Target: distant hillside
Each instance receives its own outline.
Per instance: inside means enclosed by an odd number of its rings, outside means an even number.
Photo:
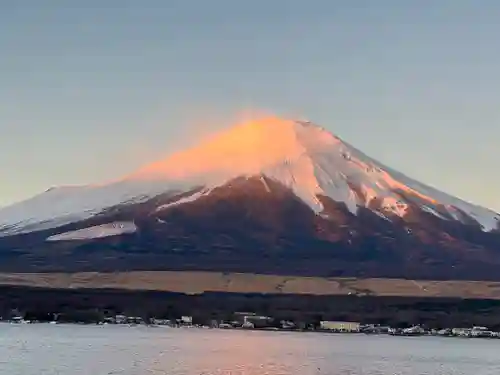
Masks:
[[[369,279],[304,277],[248,274],[205,272],[136,271],[117,273],[78,273],[72,274],[56,273],[0,274],[0,285],[11,285],[66,289],[117,289],[163,291],[191,294],[201,294],[205,292],[246,293],[337,296],[342,295],[375,296],[447,297],[500,299],[500,282],[466,281],[420,281],[401,279]]]

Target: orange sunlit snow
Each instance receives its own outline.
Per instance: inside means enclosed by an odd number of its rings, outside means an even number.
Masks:
[[[136,178],[153,178],[158,177],[176,179],[182,179],[207,173],[224,174],[230,173],[249,174],[255,174],[267,167],[288,157],[299,156],[304,151],[296,139],[296,135],[293,129],[294,122],[274,117],[268,117],[262,119],[249,121],[222,132],[210,138],[196,147],[176,153],[165,159],[147,166],[141,169],[132,176]]]
[[[316,127],[305,130],[294,121],[269,116],[245,121],[227,130],[222,131],[210,137],[199,144],[144,167],[129,177],[133,179],[156,179],[192,181],[202,181],[203,184],[224,181],[228,176],[257,175],[263,173],[269,175],[269,170],[273,169],[271,175],[293,188],[299,196],[320,207],[321,203],[314,198],[319,194],[332,195],[343,201],[349,202],[350,209],[355,213],[358,205],[366,205],[371,198],[383,196],[386,204],[399,211],[398,204],[398,196],[391,193],[385,197],[387,191],[398,189],[434,204],[436,200],[425,194],[415,190],[395,179],[387,172],[380,168],[376,174],[367,173],[375,166],[371,160],[353,156],[350,148],[330,133]],[[362,202],[349,188],[339,189],[345,179],[360,185],[368,194]],[[288,163],[288,168],[282,167]]]

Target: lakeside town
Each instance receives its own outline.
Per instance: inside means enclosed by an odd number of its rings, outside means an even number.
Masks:
[[[66,319],[60,319],[60,314],[52,314],[52,319],[31,320],[21,314],[15,314],[7,318],[0,317],[0,322],[15,324],[35,324],[39,323],[62,324],[122,325],[131,327],[138,326],[175,328],[195,328],[253,330],[278,331],[314,332],[375,335],[406,336],[430,336],[476,338],[500,338],[500,332],[491,330],[487,327],[477,326],[462,328],[427,329],[426,327],[419,325],[403,328],[397,328],[375,324],[363,324],[359,322],[336,321],[320,320],[316,324],[312,323],[296,322],[288,320],[280,320],[250,312],[235,312],[231,320],[221,320],[213,319],[207,324],[200,324],[195,322],[192,316],[185,315],[175,319],[144,318],[137,316],[130,316],[119,314],[98,319],[92,319],[88,316],[70,320]]]

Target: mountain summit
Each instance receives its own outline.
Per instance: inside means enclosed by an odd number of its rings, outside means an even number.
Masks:
[[[89,247],[108,255],[111,247],[118,263],[106,262],[106,267],[122,267],[130,257],[137,259],[142,268],[149,268],[153,258],[174,268],[186,262],[196,269],[200,268],[263,271],[261,266],[254,269],[244,262],[264,252],[277,272],[322,273],[332,264],[329,272],[339,272],[339,264],[345,264],[346,273],[367,272],[371,275],[393,275],[388,263],[381,270],[373,265],[391,258],[394,264],[416,259],[430,263],[428,271],[410,271],[423,276],[436,273],[444,266],[447,272],[468,269],[457,265],[460,260],[471,259],[474,264],[487,260],[491,264],[500,260],[495,251],[500,249],[500,216],[491,210],[460,200],[414,180],[381,164],[322,128],[309,122],[266,118],[242,124],[216,135],[193,147],[146,166],[117,181],[107,184],[53,188],[28,200],[0,210],[0,250],[17,252],[58,247],[72,250]],[[297,263],[300,259],[315,263],[326,262],[318,269],[298,270]],[[102,259],[91,261],[88,254],[80,253],[88,269],[102,264]],[[69,260],[62,265],[60,259],[53,264],[44,260],[48,268],[67,267]],[[444,258],[453,262],[443,266]],[[356,258],[360,262],[353,268]]]

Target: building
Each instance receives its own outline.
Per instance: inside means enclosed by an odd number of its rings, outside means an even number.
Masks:
[[[152,318],[151,320],[151,324],[156,325],[166,326],[170,326],[171,325],[171,321],[166,319],[162,319]]]
[[[126,323],[130,325],[133,325],[144,324],[144,320],[140,317],[134,316],[127,316],[126,319]]]
[[[185,326],[192,326],[193,322],[193,320],[192,316],[182,316],[179,321],[179,324]]]
[[[250,322],[251,321],[247,321],[242,324],[242,328],[251,329],[255,328],[255,327],[254,323]]]
[[[271,317],[258,315],[252,312],[234,312],[235,320],[234,325],[241,326],[248,328],[262,328],[269,327],[273,320]]]
[[[476,326],[472,328],[471,332],[471,336],[474,337],[493,337],[494,335],[495,334],[486,327],[478,327]]]
[[[331,321],[321,321],[320,324],[320,329],[325,330],[337,332],[360,332],[360,323],[354,322]]]
[[[280,324],[282,329],[294,329],[296,328],[296,324],[292,321],[287,321],[283,320],[279,322],[281,323]]]
[[[124,315],[123,315],[120,314],[115,316],[115,320],[114,318],[116,324],[126,324],[127,322],[127,317]]]
[[[21,316],[15,316],[11,318],[11,323],[29,323],[29,321],[23,320],[25,319]]]
[[[361,325],[360,327],[360,331],[367,334],[378,334],[389,333],[390,328],[389,326],[385,326],[372,324],[367,324],[365,325]]]
[[[408,336],[416,336],[423,335],[425,334],[425,330],[421,327],[418,325],[407,328],[406,328],[402,330],[402,334]]]
[[[468,328],[453,328],[452,330],[452,334],[453,336],[466,337],[471,337],[472,334],[471,333],[472,329]]]
[[[252,326],[256,328],[260,328],[269,327],[270,326],[273,320],[271,317],[265,316],[255,315],[251,315],[253,316],[245,316],[243,324],[247,326],[254,325]]]

